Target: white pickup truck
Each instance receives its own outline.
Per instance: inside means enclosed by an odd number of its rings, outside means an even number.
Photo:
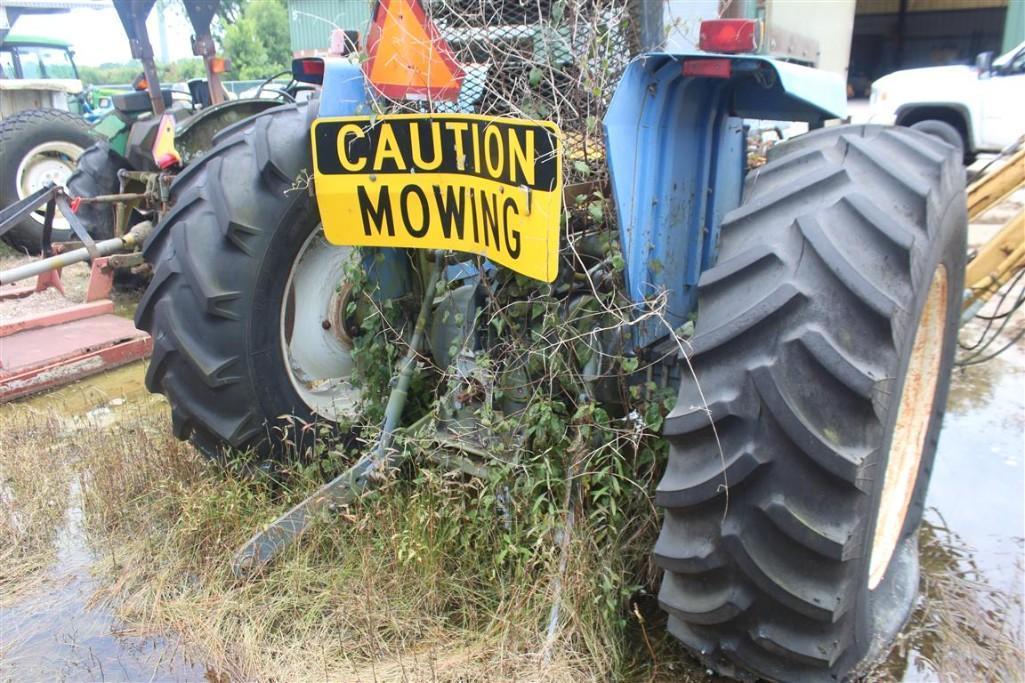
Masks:
[[[966,163],[970,163],[979,152],[995,152],[1003,149],[1025,134],[1025,42],[993,61],[991,52],[978,55],[975,66],[949,66],[902,70],[888,75],[872,83],[870,103],[871,122],[909,126],[937,136],[963,150]]]

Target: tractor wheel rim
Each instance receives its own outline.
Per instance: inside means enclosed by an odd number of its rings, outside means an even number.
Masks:
[[[350,382],[354,370],[351,341],[342,329],[343,323],[338,317],[345,267],[352,253],[352,248],[331,245],[324,236],[322,226],[318,225],[302,246],[293,263],[285,288],[280,318],[281,345],[286,369],[292,385],[309,410],[318,416],[333,421],[354,417],[360,393]]]
[[[912,351],[901,394],[897,418],[888,455],[869,564],[869,589],[874,590],[884,577],[902,533],[917,479],[926,438],[933,413],[943,347],[944,329],[946,324],[948,291],[946,267],[940,264],[934,272],[912,345]]]
[[[75,169],[78,159],[84,150],[76,144],[63,141],[50,141],[33,147],[22,159],[16,171],[16,183],[19,199],[23,198],[42,188],[48,181],[60,186],[64,186]],[[57,211],[54,216],[53,225],[55,229],[70,230],[66,219]],[[42,225],[45,219],[45,210],[41,209],[32,213],[32,218]]]

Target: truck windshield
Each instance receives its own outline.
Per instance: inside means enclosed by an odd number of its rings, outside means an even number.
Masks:
[[[17,46],[17,51],[22,73],[22,79],[74,79],[78,77],[74,64],[68,51],[60,48],[40,46]]]

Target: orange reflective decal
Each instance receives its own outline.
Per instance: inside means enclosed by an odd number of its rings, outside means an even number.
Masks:
[[[362,65],[366,79],[382,94],[392,99],[457,100],[464,74],[447,43],[427,17],[419,0],[379,0],[376,5],[367,39],[368,60]]]

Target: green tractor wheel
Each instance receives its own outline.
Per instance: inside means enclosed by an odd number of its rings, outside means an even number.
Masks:
[[[33,109],[24,111],[0,122],[0,208],[9,206],[45,186],[49,181],[62,186],[73,173],[77,160],[94,141],[84,120],[75,114],[55,109]],[[18,250],[33,254],[40,252],[43,228],[44,211],[40,210],[25,218],[4,235],[4,240]],[[66,221],[58,212],[54,218],[53,241],[71,240],[72,233]]]
[[[840,680],[863,670],[884,653],[911,613],[918,583],[917,536],[953,364],[964,273],[966,217],[963,167],[955,149],[933,137],[904,128],[842,126],[815,131],[774,148],[768,164],[749,173],[742,204],[723,221],[719,262],[701,277],[690,375],[683,378],[676,408],[665,422],[671,455],[655,497],[666,513],[654,556],[665,572],[659,597],[669,616],[669,630],[715,670],[732,675],[786,681]]]

